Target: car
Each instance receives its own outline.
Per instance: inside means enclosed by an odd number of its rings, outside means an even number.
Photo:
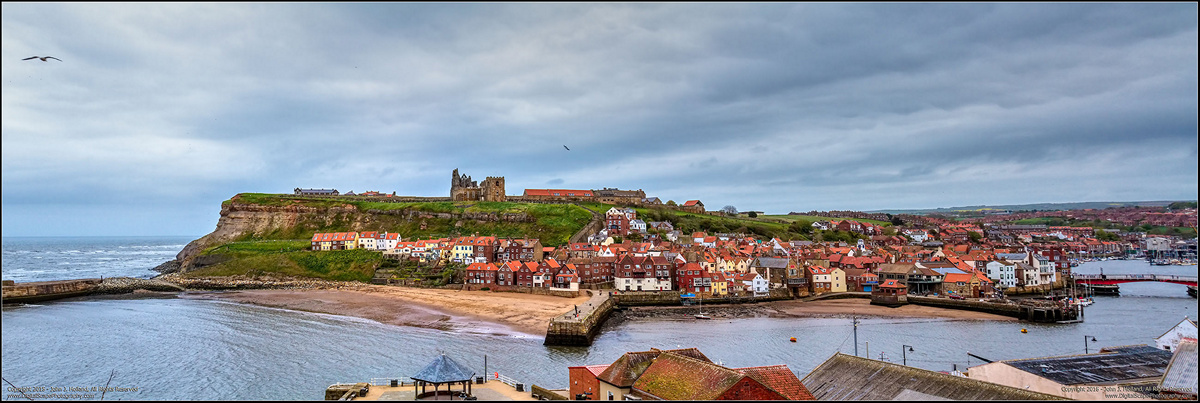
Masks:
[[[950,300],[951,299],[960,300],[965,300],[965,297],[964,297],[960,295],[949,295]]]

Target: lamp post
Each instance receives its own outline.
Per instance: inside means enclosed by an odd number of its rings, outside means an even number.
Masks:
[[[906,357],[906,352],[910,352],[914,351],[912,347],[913,346],[906,345],[902,345],[902,355],[903,365],[907,366]]]
[[[1085,347],[1085,354],[1089,353],[1088,343],[1090,337],[1091,341],[1090,339],[1091,342],[1096,342],[1097,340],[1094,336],[1090,336],[1084,335]]]

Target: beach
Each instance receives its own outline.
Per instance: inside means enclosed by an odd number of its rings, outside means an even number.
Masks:
[[[388,324],[480,333],[507,334],[516,333],[541,337],[545,335],[550,319],[572,309],[575,305],[587,302],[588,296],[570,298],[520,293],[481,291],[466,291],[371,285],[362,285],[351,287],[304,289],[264,289],[233,291],[191,292],[180,294],[181,298],[216,300],[303,311],[358,317]]]
[[[722,304],[704,305],[703,309],[708,316],[719,319],[742,318],[846,318],[854,317],[867,318],[933,318],[959,320],[1018,321],[1013,317],[966,310],[949,309],[910,304],[894,308],[870,304],[870,300],[865,298],[844,298],[840,299],[809,301],[790,300],[741,304]],[[624,319],[645,318],[662,318],[669,319],[690,318],[702,308],[695,306],[663,306],[659,307],[631,307],[619,316]]]
[[[588,296],[568,298],[520,293],[417,288],[396,286],[358,285],[329,288],[297,289],[260,289],[235,291],[191,292],[180,294],[181,298],[217,300],[293,310],[349,316],[368,319],[387,324],[489,334],[520,334],[541,337],[545,335],[550,319],[570,310],[577,304],[586,303]],[[929,318],[1008,321],[1017,321],[1015,318],[973,311],[938,308],[911,304],[895,308],[872,305],[867,298],[848,298],[805,302],[797,301],[779,301],[742,305],[719,305],[705,306],[717,317],[740,317],[753,316],[783,318],[812,317],[846,317]],[[690,316],[695,307],[633,307],[632,316],[655,317],[681,315]]]
[[[871,305],[869,299],[861,298],[846,298],[842,299],[821,300],[807,302],[795,301],[780,301],[771,303],[771,308],[776,311],[778,315],[788,317],[847,317],[851,316],[868,317],[911,318],[932,318],[1009,321],[1017,321],[1018,318],[968,310],[950,309],[910,304],[894,308],[877,305]]]

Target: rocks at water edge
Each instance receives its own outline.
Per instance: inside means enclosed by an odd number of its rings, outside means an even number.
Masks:
[[[136,290],[161,291],[173,292],[176,291],[184,291],[184,288],[170,282],[157,279],[142,279],[126,277],[114,277],[112,278],[106,278],[95,288],[94,293],[101,294],[117,294],[130,293]]]

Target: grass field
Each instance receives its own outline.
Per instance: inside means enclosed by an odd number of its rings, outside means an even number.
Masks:
[[[184,275],[191,277],[224,276],[241,275],[245,276],[268,275],[277,275],[316,278],[339,281],[352,281],[369,282],[384,259],[381,252],[362,250],[318,251],[307,250],[310,244],[308,240],[292,240],[288,241],[269,241],[237,242],[221,245],[205,251],[205,255],[220,255],[232,258],[228,261],[188,272]]]
[[[852,218],[834,217],[826,217],[802,215],[760,215],[759,218],[779,219],[791,222],[791,221],[804,220],[812,222],[834,220],[838,221],[845,220],[851,220],[883,226],[889,226],[893,225],[889,222],[877,220]]]

